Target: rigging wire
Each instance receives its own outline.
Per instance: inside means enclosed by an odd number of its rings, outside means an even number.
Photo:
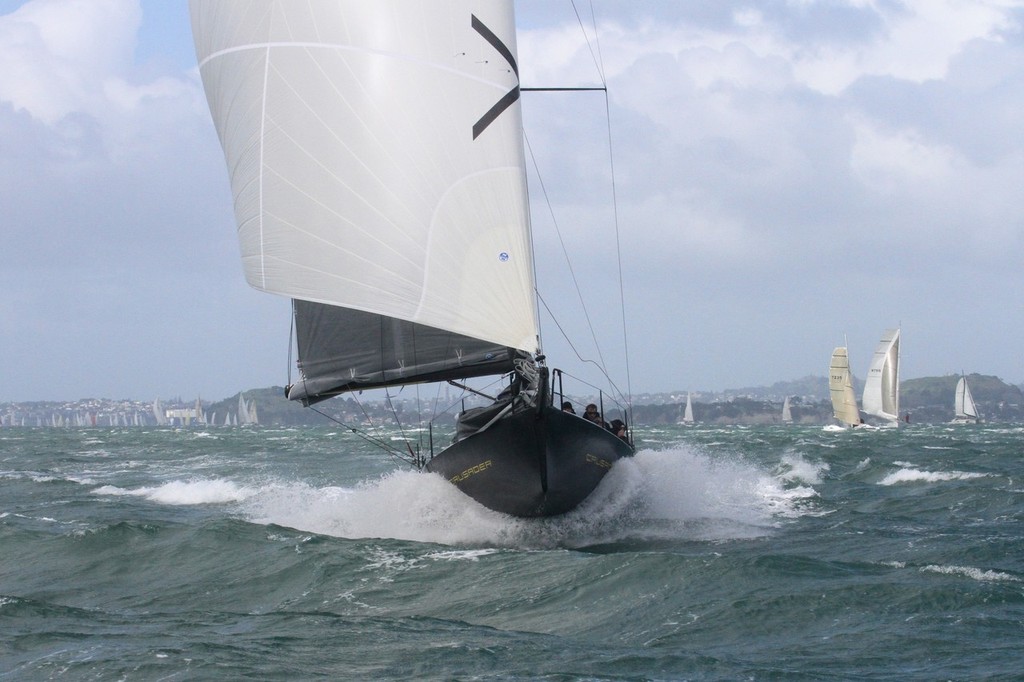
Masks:
[[[629,346],[624,287],[624,275],[622,259],[621,238],[617,185],[616,179],[614,145],[612,133],[610,99],[605,88],[605,103],[607,127],[608,150],[611,179],[613,218],[616,247],[616,253],[622,334],[627,393],[626,393],[630,416],[632,413],[632,399]],[[590,5],[599,72],[603,83],[607,85],[595,14],[593,0],[591,0]]]
[[[353,433],[367,442],[383,450],[396,459],[406,463],[421,467],[420,460],[413,454],[407,454],[384,439],[383,435],[371,434],[356,427],[345,423],[339,419],[313,406],[307,408],[346,429]],[[353,398],[367,421],[372,421],[362,404],[355,398]],[[374,430],[378,428],[373,425]]]
[[[628,396],[623,393],[606,369],[602,364],[591,359],[584,358],[555,316],[553,312],[541,295],[538,292],[538,298],[551,317],[553,322],[561,333],[564,340],[579,360],[580,362],[593,365],[603,376],[615,393],[623,397],[631,412],[631,404]],[[577,377],[572,377],[586,384],[594,387],[587,382]]]
[[[626,395],[630,413],[632,413],[632,394],[629,357],[628,328],[626,314],[622,257],[620,224],[618,208],[614,150],[612,134],[610,101],[608,96],[606,75],[600,43],[593,0],[590,0],[589,5],[595,45],[591,49],[591,54],[604,86],[609,160],[611,179],[614,230],[615,234],[619,294],[624,357],[627,391]],[[571,1],[584,34],[586,33],[574,0]]]
[[[630,415],[632,411],[631,375],[629,357],[628,327],[626,313],[620,224],[615,167],[614,142],[611,127],[611,109],[593,2],[590,2],[590,18],[594,37],[592,42],[576,3],[572,0],[571,4],[602,84],[602,88],[578,88],[582,90],[603,90],[604,98],[611,188],[616,260],[620,306],[623,348],[625,357],[626,393],[622,393],[608,374],[600,343],[574,269],[545,184],[540,173],[538,162],[528,138],[524,131],[524,140],[540,186],[556,234],[592,338],[599,358],[598,362],[583,358],[555,317],[552,311],[538,290],[537,297],[549,314],[565,340],[581,362],[594,364],[620,395],[624,395]],[[524,91],[537,90],[572,90],[572,88],[520,88]]]
[[[566,262],[573,285],[599,358],[600,368],[604,372],[605,363],[594,325],[579,282],[572,264],[571,258],[556,217],[551,200],[539,168],[538,163],[528,139],[524,131],[524,138],[528,152],[536,174],[544,200],[564,257]],[[554,315],[542,298],[538,290],[536,294],[554,320]],[[559,328],[568,342],[572,345],[556,319],[555,323]],[[577,351],[577,356],[583,359]]]
[[[590,1],[591,20],[594,31],[594,40],[597,47],[596,55],[594,47],[591,43],[578,8],[577,8],[575,0],[571,0],[571,4],[575,13],[582,32],[586,41],[587,45],[603,86],[607,86],[604,69],[599,46],[596,19],[592,0]]]

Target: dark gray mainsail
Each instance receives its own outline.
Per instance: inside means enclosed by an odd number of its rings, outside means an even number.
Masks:
[[[301,379],[287,389],[288,397],[308,405],[348,391],[500,374],[512,371],[514,358],[523,354],[514,349],[428,326],[366,312],[298,300],[293,302]]]

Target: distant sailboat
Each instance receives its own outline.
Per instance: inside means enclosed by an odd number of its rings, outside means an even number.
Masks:
[[[955,415],[951,423],[958,424],[976,424],[980,422],[980,416],[975,402],[965,376],[962,375],[957,383],[955,391],[955,403],[954,407]]]
[[[239,394],[239,401],[237,409],[237,425],[244,426],[251,426],[258,425],[258,419],[256,411],[255,403],[247,401],[243,394]]]
[[[164,409],[162,406],[159,397],[153,402],[152,411],[157,425],[168,425],[168,420]]]
[[[890,425],[895,426],[899,424],[899,371],[900,349],[900,329],[886,329],[874,353],[865,383],[862,402],[862,407],[866,413],[887,421]]]
[[[856,397],[854,391],[847,347],[835,347],[831,357],[829,376],[829,386],[834,416],[845,428],[860,426],[862,422],[856,401]]]
[[[690,425],[695,422],[694,417],[692,403],[692,394],[688,392],[683,415],[679,423],[681,424]]]
[[[781,419],[784,424],[789,424],[793,423],[793,419],[791,409],[790,401],[790,397],[786,396],[783,404],[782,411],[782,415]]]

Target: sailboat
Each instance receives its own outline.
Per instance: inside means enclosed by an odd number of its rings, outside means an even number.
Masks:
[[[168,425],[168,420],[164,409],[159,398],[157,398],[152,405],[152,412],[157,425]]]
[[[308,406],[347,392],[431,382],[460,382],[477,377],[505,377],[490,404],[461,411],[452,443],[438,453],[412,457],[414,465],[438,474],[488,508],[515,516],[538,517],[567,513],[586,499],[617,460],[634,454],[632,444],[596,424],[560,409],[562,372],[549,369],[541,344],[532,247],[512,0],[452,0],[442,3],[413,3],[403,0],[286,2],[282,0],[190,0],[192,27],[201,77],[228,168],[246,279],[256,289],[292,298],[299,376],[286,387],[287,397]]]
[[[835,347],[831,357],[829,372],[829,386],[834,416],[840,424],[840,428],[848,428],[860,426],[862,422],[857,404],[853,386],[847,347]]]
[[[862,400],[862,405],[865,412],[886,421],[888,425],[895,426],[899,425],[899,371],[900,349],[900,328],[885,330],[875,350],[865,382]]]
[[[688,392],[683,414],[683,415],[679,423],[686,425],[691,425],[695,422],[692,404],[692,394]]]
[[[254,402],[250,402],[245,399],[244,395],[240,393],[237,409],[237,424],[241,426],[254,426],[259,423]]]
[[[781,419],[784,424],[793,424],[793,419],[791,409],[790,401],[790,397],[786,396],[783,403]]]
[[[955,390],[954,408],[955,414],[954,418],[951,423],[958,424],[975,424],[980,423],[981,419],[975,402],[969,386],[963,374],[958,381]]]

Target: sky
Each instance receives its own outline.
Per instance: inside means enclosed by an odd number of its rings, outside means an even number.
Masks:
[[[722,390],[826,374],[832,347],[847,344],[856,373],[862,377],[884,328],[902,327],[902,378],[976,372],[1024,383],[1024,125],[1024,0],[594,0],[593,5],[556,0],[516,2],[521,83],[525,87],[607,85],[608,93],[523,93],[526,138],[544,185],[531,178],[539,288],[558,323],[542,317],[545,350],[554,366],[602,356],[631,393]],[[219,399],[245,389],[285,384],[289,377],[289,302],[248,288],[242,275],[225,166],[198,75],[185,0],[0,0],[0,401],[175,397]],[[568,259],[587,308],[571,295],[545,295],[567,283],[555,270]],[[594,330],[570,346],[560,332],[588,319]]]

